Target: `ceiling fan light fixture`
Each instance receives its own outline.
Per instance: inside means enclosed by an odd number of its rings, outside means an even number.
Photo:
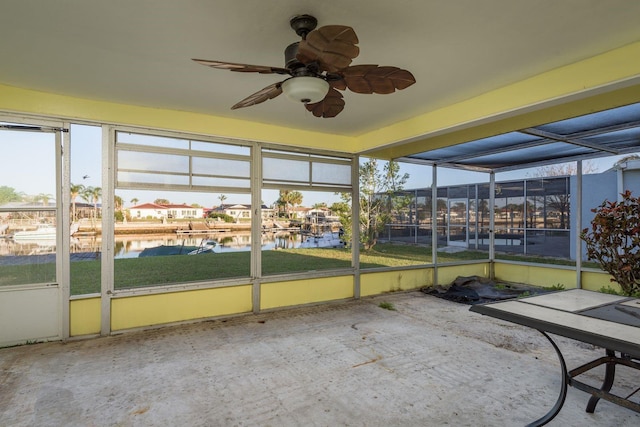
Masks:
[[[322,78],[309,76],[298,76],[285,80],[282,84],[282,89],[285,95],[290,99],[296,102],[305,104],[309,103],[313,104],[323,100],[327,94],[330,88],[329,83]]]

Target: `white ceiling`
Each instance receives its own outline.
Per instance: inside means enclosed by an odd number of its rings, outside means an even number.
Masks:
[[[330,133],[356,135],[460,101],[536,74],[640,40],[640,0],[403,0],[387,1],[361,0],[210,0],[67,0],[45,1],[3,0],[0,10],[0,84],[107,101],[196,112]],[[359,37],[360,54],[352,64],[394,65],[411,71],[418,82],[406,90],[387,95],[362,95],[345,91],[346,108],[333,119],[315,118],[303,108],[282,96],[259,105],[233,111],[229,108],[236,102],[274,82],[282,80],[284,76],[236,73],[205,67],[190,61],[191,57],[261,65],[283,66],[285,47],[299,38],[288,25],[292,16],[306,13],[316,16],[320,26],[334,24],[351,25]]]

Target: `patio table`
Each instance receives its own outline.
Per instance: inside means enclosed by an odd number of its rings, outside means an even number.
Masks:
[[[640,403],[629,400],[640,388],[624,398],[610,392],[614,382],[616,365],[621,365],[640,370],[640,299],[578,289],[574,289],[512,300],[489,303],[471,306],[470,310],[478,313],[536,329],[548,339],[557,353],[560,362],[562,377],[561,389],[555,404],[547,414],[533,422],[528,426],[542,426],[549,422],[560,412],[565,400],[568,386],[572,386],[592,395],[585,410],[592,414],[599,400],[604,399],[640,413]],[[595,345],[605,349],[605,356],[568,371],[562,352],[548,333]],[[593,369],[605,363],[605,373],[602,386],[598,389],[575,378]]]

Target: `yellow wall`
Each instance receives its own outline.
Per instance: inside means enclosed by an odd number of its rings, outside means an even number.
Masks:
[[[447,285],[452,283],[458,276],[467,277],[472,276],[489,277],[489,262],[486,263],[470,264],[454,266],[439,266],[437,274],[438,276],[438,284],[443,285]]]
[[[433,267],[425,267],[412,270],[405,270],[389,271],[385,272],[361,273],[360,280],[361,297],[376,295],[389,292],[411,290],[433,285]],[[488,277],[489,271],[489,263],[479,263],[454,266],[438,266],[438,283],[442,285],[448,285],[459,276],[471,276],[475,275],[483,277]]]
[[[267,283],[261,285],[261,303],[260,310],[268,309],[343,299],[351,298],[354,296],[353,289],[353,276],[342,276],[340,277],[335,277]]]
[[[520,265],[497,262],[495,264],[495,278],[498,280],[528,284],[543,287],[549,287],[559,285],[563,285],[565,289],[576,288],[576,274],[575,269],[562,269],[551,266],[542,266]]]
[[[70,336],[77,336],[93,334],[99,334],[101,330],[101,300],[98,296],[97,298],[78,299],[70,301],[70,310],[69,314],[70,320]]]
[[[383,272],[371,273],[362,273],[360,277],[360,294],[362,297],[380,294],[390,292],[418,289],[432,284],[433,276],[432,268],[421,268],[413,270],[404,270]]]
[[[113,299],[111,305],[112,306],[111,327],[112,331],[190,320],[252,312],[252,285],[247,285],[239,286],[158,294]]]
[[[252,285],[230,287],[149,295],[112,299],[112,331],[205,318],[252,312]],[[322,278],[261,284],[261,310],[353,298],[353,276]],[[422,288],[433,284],[433,267],[425,267],[408,270],[362,273],[360,279],[362,297]],[[547,266],[534,266],[503,263],[497,261],[495,265],[496,279],[542,286],[564,285],[565,289],[575,288],[576,271]],[[99,298],[70,300],[70,336],[75,337],[100,333],[101,307]],[[448,285],[459,276],[473,276],[488,277],[489,269],[488,263],[438,267],[438,282],[442,285]],[[608,286],[619,291],[618,284],[609,281],[609,274],[596,272],[582,272],[582,288],[596,291]]]
[[[611,276],[607,273],[603,272],[591,272],[583,271],[581,275],[581,284],[583,289],[598,291],[602,288],[606,288],[609,287],[619,292],[621,291],[620,286],[615,282],[610,281]]]
[[[547,287],[555,286],[559,284],[564,286],[565,290],[577,287],[575,270],[555,267],[551,265],[547,266],[538,266],[520,265],[496,262],[495,264],[495,276],[497,280],[503,280],[509,282],[515,282],[528,284],[536,286]],[[619,292],[622,290],[616,282],[609,281],[611,277],[607,272],[589,271],[583,271],[581,274],[581,288],[586,290],[597,291],[608,287]]]

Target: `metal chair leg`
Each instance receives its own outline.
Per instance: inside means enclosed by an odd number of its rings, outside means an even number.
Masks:
[[[552,345],[558,356],[561,368],[562,378],[562,382],[560,392],[557,401],[553,407],[546,415],[535,421],[527,425],[527,427],[536,427],[543,426],[552,420],[560,411],[565,401],[568,387],[568,373],[565,361],[558,346],[555,343],[544,331],[539,330],[547,339]]]
[[[615,376],[615,362],[607,362],[605,368],[605,375],[602,387],[599,389],[606,392],[610,391],[613,385]],[[596,406],[600,399],[601,398],[593,395],[589,400],[587,405],[586,412],[590,413],[594,413]],[[607,349],[605,354],[610,357],[615,357],[615,352],[611,350]]]

